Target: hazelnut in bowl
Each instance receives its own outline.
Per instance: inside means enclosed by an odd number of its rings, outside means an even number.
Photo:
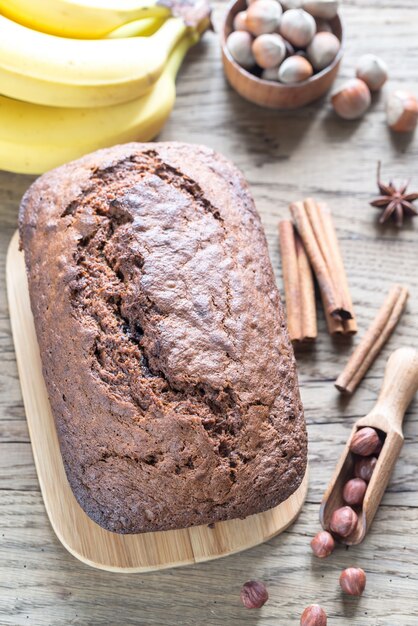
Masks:
[[[343,53],[343,31],[341,21],[337,13],[338,2],[329,0],[302,1],[302,8],[286,10],[286,2],[276,0],[246,0],[235,0],[228,10],[222,32],[222,55],[225,74],[230,85],[244,98],[259,105],[276,109],[291,109],[303,106],[319,98],[329,90],[338,72]],[[321,11],[322,5],[332,8],[326,18]]]

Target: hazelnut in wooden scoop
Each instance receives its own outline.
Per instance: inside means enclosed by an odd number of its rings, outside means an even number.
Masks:
[[[280,65],[286,55],[286,46],[282,37],[277,34],[263,34],[255,39],[252,46],[252,51],[258,65],[264,69],[268,69]]]
[[[362,456],[369,456],[373,454],[376,450],[380,443],[379,435],[375,429],[370,427],[365,427],[359,429],[354,435],[351,440],[350,445],[350,451],[355,454]]]
[[[240,594],[241,600],[244,605],[247,609],[261,608],[267,601],[269,596],[267,590],[265,586],[261,581],[252,580],[247,582],[242,586]]]
[[[335,58],[340,48],[340,42],[336,36],[332,33],[326,32],[320,32],[315,35],[307,48],[307,52],[308,58],[314,68],[319,71],[330,65]]]
[[[226,43],[227,48],[234,60],[241,66],[246,69],[251,69],[255,64],[255,59],[252,52],[252,47],[253,39],[249,33],[244,31],[234,31],[228,37]]]
[[[351,567],[346,569],[341,573],[339,581],[342,590],[346,593],[350,595],[357,596],[361,596],[364,591],[366,584],[366,574],[361,568]]]
[[[316,31],[316,23],[312,15],[301,9],[292,9],[285,12],[282,17],[279,28],[280,34],[294,46],[298,48],[304,48],[310,43]]]
[[[370,481],[374,470],[377,463],[377,459],[375,456],[360,458],[354,465],[354,476],[363,479],[367,483]]]
[[[250,4],[247,10],[246,22],[246,26],[249,32],[256,36],[267,33],[272,33],[278,28],[282,12],[281,5],[275,0],[257,0]]]
[[[331,534],[327,531],[319,531],[312,540],[310,544],[313,552],[318,558],[325,558],[329,556],[333,551],[335,547],[335,543],[334,539]]]
[[[330,521],[330,527],[331,531],[338,535],[342,537],[347,537],[355,530],[358,521],[358,517],[354,510],[350,506],[346,506],[335,510],[332,515]]]
[[[309,78],[313,73],[313,69],[308,60],[303,57],[298,55],[293,55],[284,60],[279,69],[279,81],[286,84],[295,84],[303,81]]]
[[[363,479],[359,478],[353,478],[346,483],[343,489],[343,498],[346,503],[351,506],[358,506],[362,504],[367,488],[367,483]]]
[[[325,612],[320,605],[315,604],[307,607],[303,612],[300,621],[300,626],[327,626],[327,616]]]

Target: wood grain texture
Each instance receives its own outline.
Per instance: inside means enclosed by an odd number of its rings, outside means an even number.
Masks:
[[[417,89],[418,43],[418,6],[415,0],[346,0],[342,12],[346,35],[346,49],[338,81],[352,77],[357,56],[371,51],[388,61],[391,78],[382,95],[375,96],[370,113],[360,122],[344,122],[333,115],[328,97],[301,110],[284,112],[262,110],[241,99],[225,82],[218,37],[210,34],[190,54],[177,82],[178,98],[174,111],[160,138],[205,143],[229,157],[242,169],[250,184],[265,227],[278,284],[282,288],[276,223],[288,216],[288,203],[306,195],[327,202],[333,212],[360,330],[354,339],[331,340],[318,302],[318,337],[315,346],[297,351],[301,390],[309,431],[310,486],[308,500],[297,523],[280,536],[256,548],[222,560],[178,569],[132,576],[96,571],[78,562],[62,548],[48,522],[35,473],[24,414],[7,311],[5,287],[5,251],[17,224],[17,204],[33,178],[0,173],[0,625],[46,626],[297,626],[304,606],[320,601],[328,612],[330,626],[418,626],[418,542],[418,398],[413,399],[404,422],[405,444],[369,534],[360,546],[337,550],[329,559],[320,562],[310,555],[309,540],[319,528],[319,504],[355,420],[367,414],[375,403],[382,382],[384,365],[390,353],[399,346],[418,346],[418,222],[411,222],[400,231],[377,226],[379,212],[367,204],[376,194],[375,177],[377,159],[383,159],[383,177],[413,177],[410,189],[418,188],[418,137],[393,136],[385,127],[384,94],[393,88]],[[403,319],[351,399],[343,399],[332,385],[394,281],[408,284],[411,293]],[[351,565],[363,566],[368,576],[367,590],[361,599],[342,599],[338,584],[340,570]],[[241,584],[252,577],[266,581],[271,599],[260,611],[248,611],[240,606],[239,592]],[[214,22],[219,25],[225,5],[217,5]]]

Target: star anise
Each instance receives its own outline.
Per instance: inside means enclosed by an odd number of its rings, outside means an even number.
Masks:
[[[388,184],[384,184],[380,179],[381,164],[379,160],[377,171],[377,184],[382,195],[378,197],[370,203],[372,206],[384,209],[383,213],[379,220],[381,224],[392,218],[395,220],[396,226],[401,227],[405,216],[409,216],[413,217],[418,215],[418,209],[411,203],[418,199],[418,193],[406,193],[409,181],[401,183],[398,188],[391,180]]]

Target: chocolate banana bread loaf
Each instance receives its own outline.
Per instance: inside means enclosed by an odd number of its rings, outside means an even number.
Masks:
[[[90,517],[105,528],[122,534],[189,527],[261,512],[287,499],[300,485],[306,466],[306,433],[294,359],[260,221],[244,178],[225,158],[205,147],[176,143],[127,144],[95,153],[41,176],[23,196],[20,213],[20,234],[26,262],[32,307],[45,378],[67,475],[77,500]]]

